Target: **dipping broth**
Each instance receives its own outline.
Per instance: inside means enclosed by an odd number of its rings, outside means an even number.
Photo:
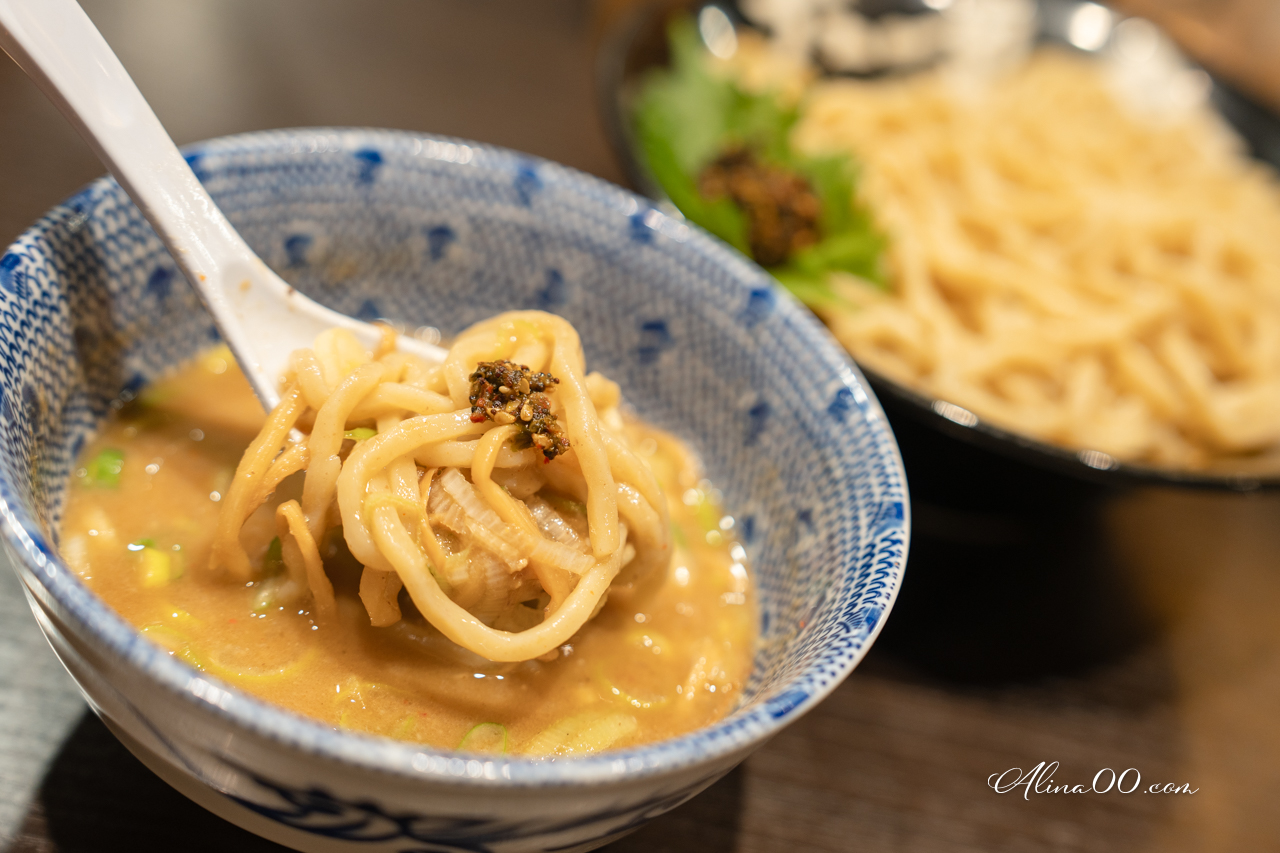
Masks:
[[[359,597],[360,567],[345,549],[338,527],[319,544],[337,601],[333,618],[319,619],[309,601],[277,603],[268,578],[239,582],[208,569],[215,526],[239,459],[263,423],[263,412],[227,350],[218,348],[149,387],[113,414],[85,450],[72,484],[62,529],[62,554],[87,585],[151,640],[195,667],[266,700],[334,726],[451,749],[565,755],[664,739],[710,724],[730,712],[750,671],[756,636],[756,605],[742,547],[731,538],[732,525],[688,450],[670,436],[631,420],[626,435],[661,483],[670,510],[673,553],[668,568],[646,590],[614,596],[570,641],[538,659],[497,664],[451,642],[422,618],[405,592],[398,595],[403,618],[389,627],[373,627]],[[254,517],[245,526],[268,524]]]

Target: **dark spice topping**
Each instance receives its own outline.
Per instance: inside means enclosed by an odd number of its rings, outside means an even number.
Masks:
[[[515,444],[519,448],[533,446],[539,449],[547,462],[569,449],[569,442],[562,427],[551,412],[551,403],[548,393],[560,381],[548,373],[533,373],[526,365],[518,365],[508,360],[479,363],[470,377],[471,421],[478,423],[489,419],[501,425],[516,424],[521,428]]]
[[[744,212],[748,223],[748,240],[752,255],[757,262],[767,267],[780,265],[797,251],[817,242],[820,236],[818,225],[821,203],[806,179],[788,170],[764,161],[748,148],[733,148],[726,151],[704,168],[698,179],[700,193],[710,201],[728,197]]]

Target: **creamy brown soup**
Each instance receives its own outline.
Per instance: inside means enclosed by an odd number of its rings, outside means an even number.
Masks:
[[[406,592],[399,595],[404,618],[390,627],[374,628],[358,596],[361,568],[347,553],[338,527],[321,544],[326,570],[334,584],[336,617],[320,620],[306,602],[283,605],[272,599],[272,583],[260,578],[241,583],[207,570],[214,527],[239,459],[263,423],[263,412],[227,350],[218,348],[149,387],[111,416],[80,459],[62,528],[62,553],[86,584],[151,640],[193,666],[261,698],[334,726],[447,748],[563,755],[664,739],[710,724],[732,710],[750,670],[756,636],[756,606],[742,548],[732,537],[733,524],[687,448],[664,432],[631,421],[628,438],[657,476],[670,507],[674,553],[665,574],[645,591],[611,597],[599,614],[558,649],[536,660],[497,664],[452,643],[418,615]]]

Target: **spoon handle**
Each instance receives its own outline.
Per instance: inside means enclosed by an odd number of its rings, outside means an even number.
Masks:
[[[80,133],[146,217],[192,286],[197,290],[263,404],[270,409],[278,400],[277,384],[293,348],[310,345],[320,330],[336,326],[348,327],[368,343],[378,334],[372,327],[312,302],[275,275],[252,251],[209,196],[110,47],[75,0],[0,0],[0,45],[37,84]],[[416,352],[423,349],[422,343],[402,340],[402,347]],[[419,353],[438,360],[439,349]]]

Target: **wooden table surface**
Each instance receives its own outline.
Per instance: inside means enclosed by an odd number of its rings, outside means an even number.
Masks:
[[[701,796],[608,849],[619,851],[1264,851],[1280,848],[1280,497],[1169,490],[1118,494],[1106,503],[1102,524],[1121,561],[1113,570],[1133,601],[1094,627],[1129,639],[1079,665],[1001,681],[997,664],[980,681],[938,677],[899,626],[918,627],[932,590],[909,571],[901,607],[864,663],[829,699]],[[590,71],[597,10],[586,0],[181,0],[83,0],[178,142],[258,128],[321,124],[401,127],[461,135],[530,151],[614,180],[621,179],[597,122]],[[0,850],[75,853],[125,847],[134,851],[263,850],[274,847],[200,810],[145,770],[90,713],[40,636],[12,573],[0,566]],[[0,62],[0,240],[6,243],[47,208],[102,171],[93,156],[8,60]],[[1030,769],[1040,762],[1059,762],[1055,782],[1088,785],[1103,768],[1141,772],[1142,788],[1131,794],[996,793],[987,779],[1012,768]],[[1066,648],[1090,645],[1061,602],[1030,599],[1016,603],[968,604],[973,625],[1036,624]],[[1195,794],[1142,794],[1151,783],[1186,784]],[[928,642],[965,650],[963,630]],[[1012,627],[1003,645],[1016,649],[1024,640]]]

